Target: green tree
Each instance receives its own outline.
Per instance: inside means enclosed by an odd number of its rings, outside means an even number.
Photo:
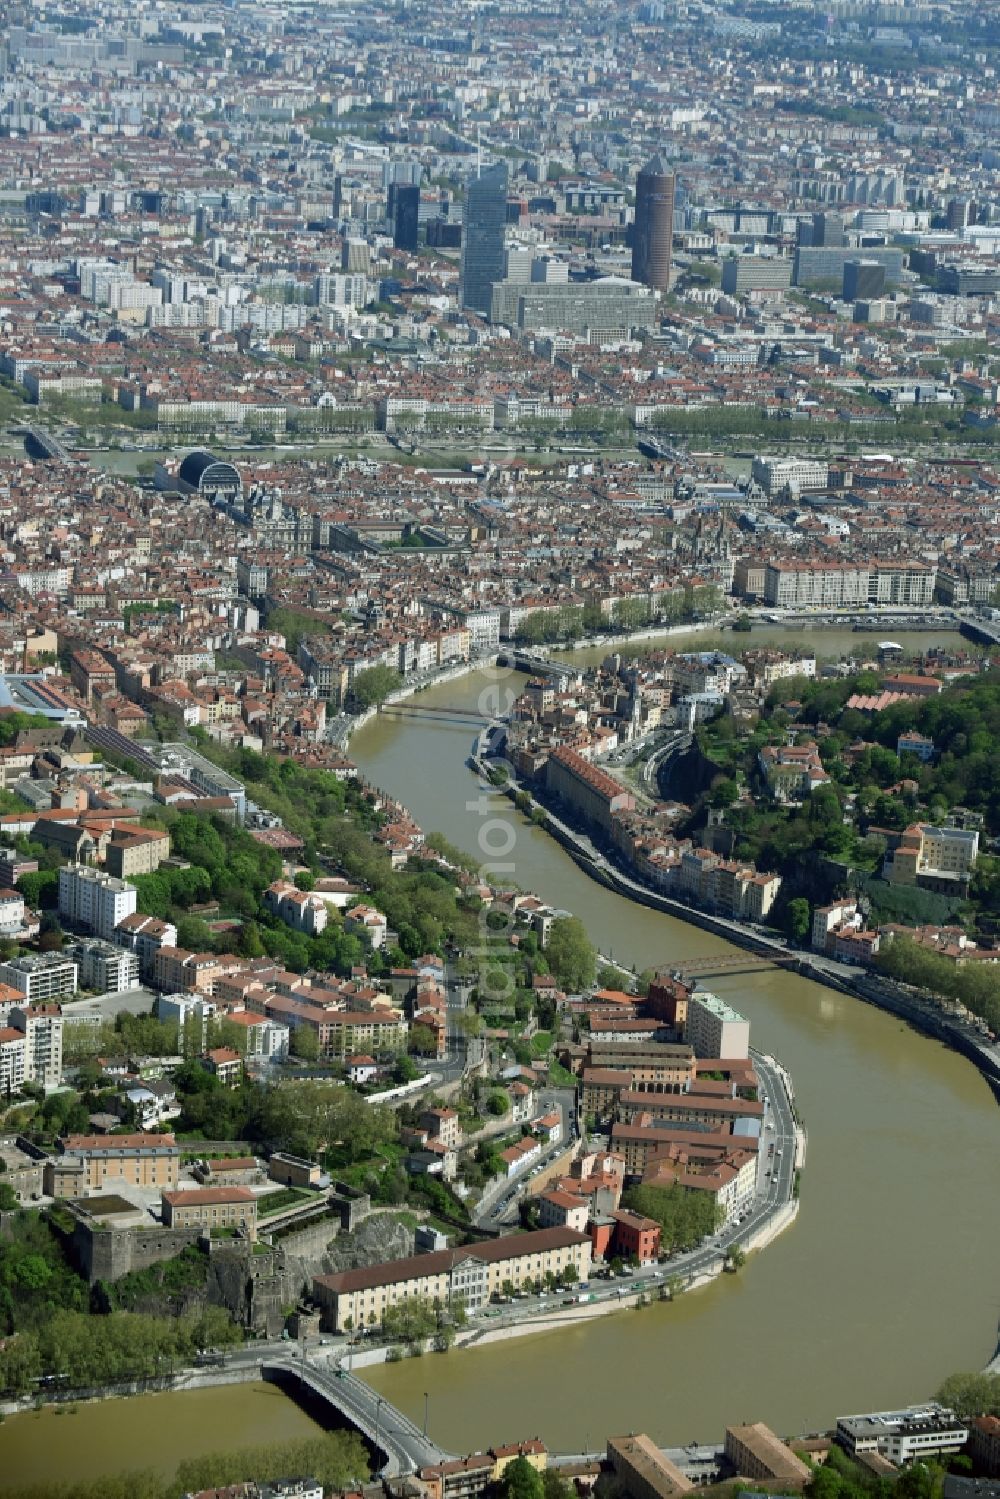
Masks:
[[[964,1419],[980,1415],[1000,1416],[1000,1374],[974,1373],[955,1373],[945,1380],[935,1397],[941,1403],[955,1410],[956,1414]]]
[[[590,941],[583,923],[578,917],[559,917],[553,922],[545,950],[552,974],[563,989],[569,992],[580,992],[592,986],[596,975],[596,949]]]
[[[362,671],[355,675],[351,689],[351,697],[359,709],[365,709],[374,706],[380,706],[390,694],[403,684],[399,673],[384,665],[377,665]]]
[[[788,903],[787,912],[787,929],[789,934],[794,941],[800,943],[804,941],[811,928],[811,916],[809,902],[803,897],[795,897]]]
[[[519,1456],[506,1466],[497,1485],[502,1499],[546,1499],[542,1476],[525,1457]]]
[[[412,1025],[408,1037],[408,1050],[413,1054],[431,1058],[436,1057],[438,1044],[436,1031],[427,1025],[417,1022]]]
[[[317,1062],[320,1052],[318,1033],[309,1026],[299,1025],[292,1030],[289,1042],[289,1049],[292,1055],[305,1062]]]

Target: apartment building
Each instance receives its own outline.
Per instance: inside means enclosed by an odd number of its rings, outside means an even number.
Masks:
[[[857,903],[855,899],[844,899],[823,907],[816,907],[813,912],[811,932],[811,945],[815,951],[826,952],[830,945],[833,933],[855,919],[857,915]]]
[[[697,1058],[747,1059],[749,1055],[750,1022],[718,996],[707,991],[696,991],[689,998],[684,1036]]]
[[[272,914],[294,929],[316,937],[324,930],[329,919],[328,905],[321,897],[301,891],[291,882],[280,880],[274,882],[264,893],[263,900],[266,907]]]
[[[869,601],[870,570],[867,564],[836,563],[827,561],[782,560],[767,563],[765,569],[764,596],[766,604],[783,608],[827,610],[849,607],[863,608]]]
[[[65,951],[77,964],[81,988],[92,990],[102,994],[123,992],[138,987],[140,974],[139,960],[136,953],[96,937],[72,944]]]
[[[15,936],[23,932],[25,923],[25,906],[24,897],[17,890],[0,890],[0,937]]]
[[[0,1032],[0,1096],[7,1098],[20,1092],[22,1086],[26,1080],[26,1038],[24,1032],[16,1027],[1,1027]]]
[[[188,1026],[193,1026],[195,1030],[195,1043],[200,1051],[205,1045],[208,1021],[217,1013],[219,1006],[206,996],[183,992],[160,994],[156,1003],[157,1018],[166,1023],[174,1023],[178,1026],[179,1042],[183,1043]]]
[[[731,295],[742,296],[757,292],[779,293],[790,288],[793,263],[790,258],[739,255],[727,257],[723,262],[721,283],[723,292]]]
[[[114,829],[105,851],[105,866],[108,873],[121,880],[136,876],[154,872],[170,853],[170,838],[167,832],[157,829],[135,827],[128,829]]]
[[[76,963],[59,953],[25,953],[0,964],[0,982],[8,985],[23,994],[27,1003],[33,1005],[72,996],[76,993],[78,985],[78,971]]]
[[[355,933],[367,936],[373,950],[380,950],[386,943],[388,928],[387,917],[375,908],[361,903],[344,913],[344,928],[347,933]]]
[[[59,869],[58,907],[60,915],[72,927],[85,928],[98,936],[110,940],[120,922],[136,913],[137,889],[126,881],[88,865],[72,864]]]
[[[872,565],[869,578],[869,601],[881,605],[899,605],[909,607],[926,607],[933,604],[937,579],[937,566],[907,561],[880,560]]]
[[[483,1243],[421,1255],[359,1269],[313,1277],[313,1297],[323,1310],[323,1325],[336,1333],[381,1325],[387,1309],[416,1296],[439,1300],[444,1307],[458,1300],[471,1312],[479,1309],[508,1282],[515,1290],[569,1269],[581,1280],[589,1279],[592,1243],[586,1235],[567,1228],[548,1228]]]
[[[162,1192],[163,1223],[168,1228],[200,1227],[209,1232],[216,1229],[235,1230],[254,1241],[257,1235],[257,1200],[254,1193],[244,1186],[226,1186]]]
[[[211,994],[214,981],[220,970],[220,965],[215,955],[208,953],[196,954],[183,949],[163,945],[157,952],[154,967],[154,981],[159,989],[167,991],[199,991],[206,994]]]
[[[799,745],[764,745],[759,752],[758,761],[771,796],[781,802],[796,802],[804,800],[814,789],[829,782],[829,775],[823,768],[817,743],[810,741]]]
[[[723,1224],[735,1222],[755,1202],[759,1164],[759,1150],[735,1135],[727,1144],[699,1139],[694,1131],[684,1140],[671,1140],[648,1150],[642,1177],[644,1184],[668,1190],[676,1185],[686,1192],[706,1194],[713,1200],[718,1221]]]
[[[752,462],[751,475],[754,482],[759,484],[769,498],[787,491],[796,496],[802,489],[825,489],[829,482],[829,465],[825,460],[815,459],[755,456]]]
[[[176,947],[177,931],[173,923],[136,912],[119,923],[114,932],[114,941],[119,945],[135,953],[138,958],[140,973],[144,979],[154,977],[156,957],[162,947]]]

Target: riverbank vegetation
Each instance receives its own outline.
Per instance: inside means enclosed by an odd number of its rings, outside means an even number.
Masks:
[[[1000,1417],[1000,1373],[955,1373],[944,1381],[936,1396],[937,1400],[954,1410],[959,1417],[966,1419],[979,1415]]]
[[[371,1476],[367,1450],[360,1435],[353,1430],[329,1432],[322,1435],[181,1460],[173,1478],[149,1470],[106,1475],[96,1480],[58,1484],[4,1486],[5,1499],[180,1499],[185,1494],[249,1481],[264,1482],[305,1474],[317,1480],[326,1491],[356,1490]],[[67,1440],[72,1440],[72,1424],[67,1431]]]
[[[606,614],[598,604],[579,606],[570,605],[528,612],[515,627],[515,642],[526,647],[572,643],[587,635],[632,633],[660,625],[665,627],[702,618],[717,612],[721,606],[722,594],[715,585],[697,584],[669,590],[655,599],[618,600]]]
[[[239,1342],[242,1336],[223,1309],[210,1307],[181,1316],[154,1316],[109,1310],[99,1287],[92,1293],[71,1262],[63,1236],[55,1220],[24,1211],[7,1219],[0,1263],[0,1389],[16,1396],[36,1391],[45,1394],[162,1376],[189,1362],[200,1348]]]

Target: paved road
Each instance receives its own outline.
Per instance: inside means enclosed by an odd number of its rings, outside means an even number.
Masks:
[[[558,1109],[562,1116],[562,1129],[560,1139],[553,1145],[546,1148],[530,1169],[526,1169],[515,1177],[502,1182],[486,1194],[475,1210],[472,1221],[479,1227],[496,1228],[515,1226],[519,1217],[518,1204],[525,1195],[529,1183],[566,1150],[567,1146],[576,1138],[575,1095],[571,1088],[542,1090],[538,1095],[537,1114],[544,1114]]]

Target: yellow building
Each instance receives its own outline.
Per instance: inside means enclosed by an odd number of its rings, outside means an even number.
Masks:
[[[170,1188],[178,1185],[180,1150],[172,1134],[137,1133],[126,1135],[70,1135],[59,1142],[60,1154],[46,1166],[46,1192],[54,1196],[73,1195],[82,1192],[102,1190],[118,1179],[132,1186]]]
[[[330,1275],[313,1277],[313,1295],[323,1312],[323,1325],[329,1330],[341,1332],[381,1325],[388,1309],[419,1296],[444,1307],[459,1301],[468,1311],[475,1312],[508,1285],[515,1291],[571,1269],[579,1280],[589,1279],[591,1260],[591,1241],[587,1235],[559,1226],[528,1233],[505,1236],[497,1240],[412,1257]]]

